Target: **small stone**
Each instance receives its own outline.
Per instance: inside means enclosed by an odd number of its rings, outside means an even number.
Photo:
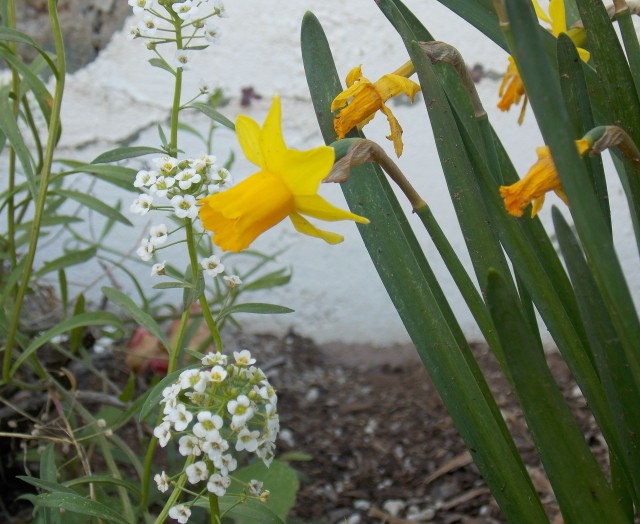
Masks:
[[[309,403],[313,403],[317,401],[320,395],[320,393],[319,389],[315,387],[311,387],[305,396],[305,401]]]
[[[356,509],[362,511],[367,511],[371,508],[371,503],[367,500],[362,499],[358,499],[354,501],[353,505],[354,509]]]
[[[295,445],[295,440],[292,431],[286,428],[284,428],[279,432],[278,437],[281,441],[283,441],[286,445],[290,447],[294,447]]]
[[[416,511],[409,511],[405,519],[418,522],[427,522],[433,520],[437,512],[432,508],[426,508],[420,511],[419,509],[414,507]]]
[[[398,516],[403,509],[405,508],[406,504],[403,500],[391,499],[386,501],[385,501],[383,505],[383,509],[388,513],[393,516]]]

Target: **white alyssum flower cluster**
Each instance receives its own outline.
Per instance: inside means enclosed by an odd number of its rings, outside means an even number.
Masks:
[[[130,213],[144,215],[154,210],[168,211],[181,219],[195,220],[198,215],[198,199],[228,188],[232,183],[232,178],[228,170],[217,165],[215,156],[209,155],[181,160],[167,155],[151,159],[152,168],[138,171],[133,186],[143,191],[130,205]],[[156,251],[166,245],[172,233],[164,222],[152,226],[147,237],[143,238],[136,254],[144,261],[151,261]],[[217,256],[214,255],[199,261],[206,276],[215,277],[224,272],[225,268]],[[243,281],[236,275],[223,276],[227,288],[233,289],[239,286]],[[154,264],[151,270],[151,276],[164,275],[166,270],[166,260]]]
[[[183,472],[189,484],[201,487],[202,493],[209,492],[222,497],[231,483],[230,475],[238,466],[235,453],[244,451],[255,454],[267,467],[272,463],[279,424],[276,393],[263,372],[254,365],[256,361],[248,350],[234,352],[234,362],[229,363],[226,355],[219,353],[209,353],[202,360],[202,366],[184,370],[175,382],[163,390],[161,402],[163,417],[162,421],[154,430],[154,434],[162,448],[173,439],[177,441],[179,454],[196,459],[187,466]],[[169,490],[170,478],[163,472],[154,478],[160,491]],[[174,506],[175,518],[188,519],[187,506]]]
[[[228,17],[222,0],[166,0],[162,2],[155,0],[128,0],[129,5],[133,8],[133,12],[141,17],[137,24],[129,28],[128,35],[129,40],[142,38],[147,40],[147,46],[151,49],[157,49],[158,45],[176,41],[171,32],[175,28],[169,21],[179,25],[181,32],[189,31],[189,45],[200,49],[218,41],[221,33],[219,27],[213,23],[213,19]],[[176,49],[171,65],[184,71],[191,68],[191,52],[188,47]]]

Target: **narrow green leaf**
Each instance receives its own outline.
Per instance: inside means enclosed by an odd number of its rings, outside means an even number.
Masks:
[[[565,521],[584,524],[627,523],[626,517],[617,503],[597,462],[591,453],[578,426],[555,383],[536,340],[529,330],[518,303],[503,278],[494,270],[488,273],[487,301],[503,347],[517,397],[544,467],[551,483]]]
[[[351,211],[367,216],[371,221],[370,225],[358,227],[374,264],[403,322],[466,444],[506,516],[515,522],[536,524],[547,521],[545,514],[502,418],[434,274],[423,254],[391,187],[377,166],[366,164],[352,170],[350,181],[342,186]],[[303,62],[313,102],[325,143],[330,144],[336,140],[330,104],[341,88],[329,46],[319,22],[310,12],[304,16],[301,33]]]
[[[137,171],[131,168],[116,165],[94,164],[87,164],[79,162],[75,162],[70,160],[58,160],[57,162],[73,167],[73,171],[60,173],[53,176],[52,180],[78,173],[85,173],[93,175],[94,178],[98,178],[116,186],[133,192],[138,190],[133,185]]]
[[[83,222],[84,221],[80,218],[72,216],[43,216],[41,223],[41,229],[62,225],[65,226],[75,223]],[[30,230],[33,226],[33,221],[26,221],[21,223],[16,226],[16,230]]]
[[[640,376],[634,376],[630,370],[622,348],[595,281],[578,242],[564,218],[557,208],[553,208],[553,219],[558,240],[576,292],[580,308],[593,350],[594,358],[617,430],[614,434],[605,434],[610,450],[615,456],[616,462],[624,472],[631,492],[635,492],[635,499],[640,503],[640,441],[633,435],[640,435],[640,419],[637,414],[640,403]]]
[[[285,267],[262,276],[242,286],[243,291],[253,291],[263,289],[269,289],[288,284],[291,279],[291,275]]]
[[[90,312],[78,315],[61,322],[41,335],[31,342],[18,358],[11,369],[11,375],[13,375],[26,359],[30,357],[34,352],[54,337],[60,335],[80,326],[103,325],[110,325],[120,328],[121,324],[120,319],[112,313],[106,312]]]
[[[125,216],[110,205],[105,203],[101,200],[89,194],[78,191],[65,189],[58,189],[51,192],[70,199],[74,200],[104,216],[110,219],[129,226],[133,225]]]
[[[143,146],[129,146],[127,147],[122,147],[111,150],[101,154],[92,161],[91,164],[109,163],[145,155],[154,154],[166,154],[166,152],[161,149]]]
[[[41,47],[29,36],[12,28],[6,27],[0,27],[0,41],[16,42],[17,43],[25,44],[34,48],[43,58],[46,61],[54,75],[54,76],[58,77],[58,71],[56,65],[47,52]]]
[[[152,334],[156,336],[165,347],[169,350],[170,346],[162,330],[153,318],[147,313],[141,309],[124,293],[114,288],[103,287],[102,291],[109,300],[129,313],[136,323],[148,330]]]
[[[90,517],[94,517],[115,523],[128,524],[120,512],[97,501],[87,499],[79,495],[70,493],[58,493],[50,493],[37,496],[35,500],[38,506],[50,508],[61,508],[72,513],[76,513]]]
[[[563,33],[558,36],[557,47],[558,69],[562,93],[570,120],[574,139],[580,139],[595,126],[589,98],[589,92],[582,66],[583,62],[579,57],[576,47],[567,34]],[[589,171],[590,179],[606,220],[611,229],[611,218],[609,204],[609,199],[601,155],[589,156],[589,161],[586,165]]]
[[[76,494],[74,490],[66,486],[55,481],[55,476],[53,480],[47,480],[40,478],[33,477],[24,475],[19,475],[15,477],[35,487],[48,492],[58,492]]]
[[[149,64],[153,66],[153,67],[157,67],[166,71],[170,73],[175,77],[176,73],[174,69],[164,60],[160,58],[155,57],[148,60]]]
[[[14,150],[19,160],[33,199],[35,200],[37,193],[37,189],[33,164],[29,149],[25,143],[15,118],[9,96],[10,86],[0,87],[0,128],[7,138]]]
[[[583,183],[587,174],[578,155],[570,129],[569,119],[563,103],[557,77],[544,53],[537,29],[537,21],[528,0],[513,0],[507,3],[507,10],[518,47],[527,51],[519,52],[521,73],[543,136],[548,144],[564,190],[571,204],[571,211],[579,235],[610,315],[624,348],[629,364],[634,372],[640,374],[640,352],[637,342],[640,338],[640,325],[634,303],[613,244],[613,240],[591,185]],[[597,1],[581,0],[577,3],[583,17],[592,15],[583,10],[581,3],[587,2],[597,11],[605,8]],[[612,50],[612,56],[605,59],[613,62],[615,54]],[[620,84],[619,88],[624,88],[624,84]]]
[[[284,314],[294,312],[294,310],[284,306],[262,303],[246,303],[242,304],[237,304],[225,309],[220,312],[219,318],[223,318],[230,315],[241,313],[264,314]]]
[[[30,88],[48,125],[51,113],[51,108],[53,104],[53,98],[40,78],[17,56],[12,52],[0,46],[0,55],[8,64],[19,72],[26,86]]]
[[[44,481],[56,481],[57,477],[57,466],[55,460],[55,450],[54,446],[51,442],[45,448],[40,460],[40,479]],[[24,480],[28,482],[25,478]]]
[[[89,476],[79,477],[65,482],[65,486],[70,488],[76,486],[88,484],[102,484],[125,487],[129,491],[138,496],[140,496],[140,490],[138,486],[132,482],[124,479],[118,478],[108,475],[93,475]]]
[[[209,105],[201,102],[194,102],[185,107],[195,108],[207,116],[214,121],[219,123],[235,132],[235,127],[234,123],[223,115],[218,111]]]
[[[84,326],[79,326],[79,327],[72,329],[69,334],[69,347],[71,352],[75,354],[79,351],[82,341],[84,333]],[[78,297],[75,304],[73,316],[75,317],[85,312],[85,299],[84,294],[81,293]]]
[[[35,273],[34,277],[40,277],[54,271],[58,271],[60,269],[65,269],[71,266],[81,264],[94,258],[97,251],[96,246],[82,250],[70,251],[59,257],[53,260],[45,262],[42,267]]]
[[[186,282],[164,282],[153,285],[153,289],[164,289],[185,288],[193,288],[193,284]]]

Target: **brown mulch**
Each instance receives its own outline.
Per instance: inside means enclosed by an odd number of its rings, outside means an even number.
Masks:
[[[422,522],[475,524],[506,522],[481,478],[414,349],[410,347],[373,348],[366,346],[318,346],[312,341],[292,333],[285,337],[235,333],[227,336],[226,352],[244,348],[250,349],[278,392],[281,432],[278,443],[278,453],[307,454],[311,460],[292,462],[302,481],[290,523],[380,523],[399,524]],[[520,410],[494,359],[485,346],[475,345],[473,349],[553,523],[562,522],[549,484],[540,465]],[[553,352],[547,356],[550,367],[596,456],[605,465],[607,450],[583,398],[561,358]],[[12,479],[16,470],[7,470],[3,460],[0,469],[0,515],[11,515],[17,487]],[[98,357],[94,365],[111,369],[111,374],[126,379],[128,370],[121,352],[116,349],[114,354]],[[21,505],[21,514],[28,517],[30,510]]]
[[[397,347],[388,351],[364,346],[319,348],[310,340],[291,334],[282,341],[270,336],[240,342],[251,349],[267,368],[270,379],[278,391],[282,431],[278,444],[279,452],[296,451],[311,454],[313,460],[293,463],[304,478],[293,515],[304,522],[390,523],[427,522],[472,524],[506,522],[481,478],[415,351],[397,353]],[[495,360],[485,346],[475,345],[473,349],[553,523],[562,522],[549,484],[538,460],[519,407]],[[550,367],[595,454],[603,464],[606,460],[607,450],[584,400],[559,354],[551,353],[548,357]]]

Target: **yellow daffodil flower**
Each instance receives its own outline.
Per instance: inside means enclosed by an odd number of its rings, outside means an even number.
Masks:
[[[567,29],[564,0],[551,0],[549,4],[549,14],[544,12],[537,0],[532,0],[538,18],[550,25],[550,31],[556,39],[560,33],[567,33],[578,48],[578,52],[581,59],[586,62],[590,59],[590,53],[579,46],[585,43],[585,32],[583,28]],[[523,103],[518,120],[518,124],[522,124],[528,100],[524,86],[513,58],[509,56],[509,64],[499,90],[500,101],[497,106],[502,111],[508,111],[513,104],[518,105],[522,99]]]
[[[236,127],[238,140],[247,159],[259,167],[259,171],[230,189],[201,199],[199,214],[205,228],[213,232],[213,242],[224,250],[237,252],[246,248],[261,234],[288,216],[297,230],[307,235],[321,238],[331,244],[340,243],[344,238],[335,233],[317,229],[301,215],[305,215],[328,221],[352,220],[362,223],[368,223],[367,219],[333,206],[317,194],[320,183],[327,175],[333,166],[335,156],[333,148],[324,146],[305,151],[287,149],[282,135],[280,101],[276,95],[262,127],[254,120],[244,115],[237,116]]]
[[[334,119],[334,127],[339,139],[343,138],[354,127],[360,129],[372,119],[377,111],[381,110],[387,117],[391,133],[387,138],[393,142],[395,152],[398,157],[402,154],[403,147],[401,126],[391,111],[385,104],[388,99],[403,93],[409,96],[412,102],[415,95],[420,89],[419,85],[408,78],[415,72],[412,64],[409,62],[392,73],[383,76],[374,83],[362,76],[361,66],[357,66],[350,71],[346,79],[347,89],[339,94],[332,102],[331,111],[339,110]]]
[[[542,207],[547,192],[554,191],[568,206],[568,201],[563,189],[548,147],[544,146],[537,148],[538,159],[523,179],[509,186],[503,186],[499,187],[500,194],[504,200],[506,210],[512,215],[518,217],[522,216],[526,207],[533,201],[531,217],[535,217]],[[584,155],[591,147],[587,139],[576,140],[576,146],[580,155]]]
[[[509,64],[499,90],[499,97],[501,97],[497,107],[502,111],[508,111],[513,103],[518,105],[521,99],[524,99],[518,119],[518,124],[522,124],[528,100],[526,92],[518,71],[517,67],[513,58],[508,56]]]

